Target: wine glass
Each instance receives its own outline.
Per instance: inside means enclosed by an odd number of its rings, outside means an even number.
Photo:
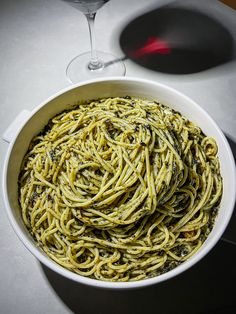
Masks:
[[[94,24],[97,11],[99,9],[110,0],[63,0],[82,12],[87,19],[89,30],[91,50],[92,51],[83,53],[77,56],[71,61],[67,67],[66,72],[68,78],[71,83],[76,83],[83,80],[90,79],[98,77],[113,76],[121,76],[125,75],[126,69],[122,58],[118,58],[110,53],[99,51],[96,50],[95,37],[95,31]]]

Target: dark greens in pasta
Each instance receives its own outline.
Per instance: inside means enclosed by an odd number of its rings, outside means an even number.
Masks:
[[[205,136],[200,128],[178,113],[168,107],[151,100],[129,97],[119,97],[95,100],[83,103],[74,109],[60,114],[53,118],[45,130],[33,139],[23,162],[21,174],[19,178],[19,200],[24,222],[40,247],[57,263],[78,274],[96,279],[110,281],[134,281],[156,276],[172,269],[193,255],[202,245],[212,228],[222,193],[222,181],[217,153],[217,144],[213,138]]]

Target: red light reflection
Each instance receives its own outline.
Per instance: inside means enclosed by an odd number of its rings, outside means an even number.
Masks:
[[[145,44],[140,48],[139,48],[132,52],[132,56],[136,58],[137,58],[141,57],[145,55],[156,54],[161,54],[163,55],[172,53],[170,48],[166,42],[162,40],[157,37],[151,37],[149,38],[148,38]]]

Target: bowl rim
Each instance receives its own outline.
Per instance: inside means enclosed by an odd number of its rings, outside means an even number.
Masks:
[[[3,197],[6,213],[12,227],[18,237],[24,245],[40,262],[48,267],[48,268],[65,277],[79,283],[95,287],[113,289],[128,289],[145,287],[159,283],[172,278],[184,272],[202,259],[216,244],[220,239],[228,224],[232,215],[236,198],[236,171],[234,158],[231,149],[225,136],[217,124],[205,110],[193,100],[181,92],[165,84],[152,80],[128,76],[125,77],[111,77],[88,80],[72,85],[60,90],[49,97],[34,108],[23,125],[19,128],[9,146],[5,158],[3,167],[2,180]],[[7,188],[7,180],[8,166],[12,151],[18,136],[27,122],[43,107],[49,102],[61,95],[69,91],[85,85],[104,82],[115,82],[113,81],[134,82],[143,83],[148,85],[157,86],[168,91],[181,97],[190,103],[208,119],[217,131],[226,150],[225,154],[226,154],[232,170],[232,180],[231,184],[234,192],[231,197],[228,204],[227,216],[217,233],[212,239],[189,259],[175,268],[161,275],[137,281],[121,282],[117,282],[103,281],[82,276],[67,269],[58,264],[48,257],[35,245],[28,239],[17,222],[13,214],[8,197]]]

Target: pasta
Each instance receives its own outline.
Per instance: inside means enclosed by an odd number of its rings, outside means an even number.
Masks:
[[[135,281],[160,275],[174,268],[192,256],[200,248],[212,229],[222,194],[222,181],[217,153],[217,144],[213,138],[205,136],[199,127],[174,110],[153,100],[127,96],[86,101],[69,110],[64,112],[51,119],[43,131],[33,139],[23,161],[19,181],[19,201],[24,222],[37,243],[48,256],[62,266],[80,275],[100,280],[111,281]]]

